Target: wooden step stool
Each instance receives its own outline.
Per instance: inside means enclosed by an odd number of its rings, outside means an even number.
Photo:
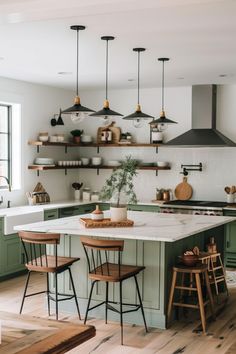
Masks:
[[[218,284],[223,282],[225,286],[225,290],[228,297],[229,295],[226,279],[225,271],[221,257],[221,253],[213,253],[215,254],[204,252],[200,252],[199,259],[202,263],[207,265],[208,269],[209,279],[210,284],[214,284],[217,297],[218,299],[219,293],[219,289]]]
[[[173,272],[172,283],[170,292],[168,308],[167,315],[167,324],[169,324],[172,310],[173,306],[182,307],[192,308],[200,310],[200,314],[202,326],[203,333],[206,334],[206,327],[205,306],[210,303],[212,315],[215,318],[213,299],[210,286],[208,272],[208,268],[206,264],[201,264],[194,267],[189,267],[184,265],[180,265],[173,267]],[[198,300],[197,304],[192,304],[185,302],[184,303],[183,294],[184,291],[188,291],[188,294],[193,292],[197,292]],[[209,299],[204,301],[202,293],[202,287],[200,275],[205,277],[206,286]],[[192,282],[189,286],[185,286],[184,280],[186,275],[190,275],[190,283],[192,279],[196,286],[194,287]],[[180,297],[178,301],[174,301],[175,289],[180,290]],[[181,284],[177,286],[177,276],[179,273],[181,276]]]

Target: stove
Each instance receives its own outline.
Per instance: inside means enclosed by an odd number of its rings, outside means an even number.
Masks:
[[[161,212],[166,213],[180,213],[185,214],[206,215],[215,215],[222,216],[223,214],[223,208],[229,205],[225,202],[211,201],[185,200],[187,201],[173,200],[173,201],[165,202],[161,207]]]

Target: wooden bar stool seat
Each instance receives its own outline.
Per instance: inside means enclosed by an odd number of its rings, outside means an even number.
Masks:
[[[43,293],[47,293],[48,307],[48,314],[50,317],[50,300],[55,301],[56,313],[56,319],[58,319],[58,302],[68,300],[74,298],[79,317],[81,320],[80,312],[73,279],[71,269],[70,270],[71,265],[79,260],[79,258],[65,257],[58,256],[57,246],[60,242],[60,234],[25,232],[18,232],[21,240],[26,257],[26,261],[25,265],[28,271],[23,297],[20,309],[20,315],[23,309],[25,298]],[[31,273],[32,272],[43,272],[47,274],[47,290],[34,293],[27,294],[27,290]],[[68,294],[63,294],[58,292],[58,274],[68,270],[73,293],[72,295]],[[50,291],[49,286],[49,273],[53,273],[55,277],[55,294]],[[54,255],[48,254],[48,246],[52,246]],[[59,294],[62,298],[58,298]]]
[[[205,306],[210,302],[211,311],[214,318],[215,318],[213,299],[210,286],[208,274],[208,268],[206,264],[201,264],[194,267],[190,267],[183,265],[173,267],[173,274],[168,307],[167,316],[167,322],[169,325],[172,310],[173,306],[178,307],[183,307],[197,309],[200,311],[201,320],[203,333],[206,334],[206,329]],[[204,276],[208,296],[210,300],[204,300],[202,292],[202,285],[200,276]],[[187,301],[188,298],[193,292],[197,294],[197,302],[192,304]],[[181,277],[181,284],[177,283],[177,277],[179,273]],[[186,274],[189,275],[190,280],[188,285],[186,283]],[[179,299],[177,298],[175,292],[177,289],[180,293]],[[188,294],[185,298],[183,295],[185,290]]]
[[[141,308],[141,311],[146,332],[148,331],[147,328],[144,311],[137,278],[138,273],[139,273],[145,269],[146,267],[121,264],[121,256],[124,246],[124,240],[112,240],[96,239],[89,237],[79,237],[83,246],[87,260],[89,272],[88,277],[92,280],[90,292],[84,322],[86,324],[88,312],[104,304],[105,304],[105,323],[107,323],[107,318],[108,310],[110,310],[120,314],[121,340],[121,344],[123,344],[123,314],[136,311]],[[122,294],[122,285],[124,280],[134,278],[139,304],[134,303],[130,304],[123,303]],[[105,282],[106,288],[105,300],[94,306],[90,307],[91,300],[95,284],[101,281]],[[119,282],[119,310],[113,306],[118,302],[109,300],[109,283],[116,283]],[[133,308],[129,310],[123,310],[123,304]],[[117,263],[109,262],[110,259],[115,260],[117,259]]]
[[[103,264],[97,267],[89,273],[89,278],[93,280],[101,280],[109,282],[119,282],[134,276],[145,269],[145,267],[141,266],[124,265],[120,264],[120,270],[118,264],[110,263],[103,263]]]

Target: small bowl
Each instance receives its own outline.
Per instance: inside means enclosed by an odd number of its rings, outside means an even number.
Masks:
[[[183,264],[187,266],[195,266],[198,261],[198,259],[199,259],[197,255],[182,255],[181,258]]]
[[[48,135],[39,135],[38,137],[39,141],[43,142],[47,142],[49,139]]]
[[[89,143],[92,142],[92,136],[88,135],[82,135],[81,138],[81,142],[85,143]]]
[[[157,164],[157,166],[162,167],[166,167],[170,164],[168,162],[160,161],[158,161]]]
[[[90,161],[90,159],[88,158],[81,158],[82,164],[83,165],[85,165],[83,166],[89,165]]]

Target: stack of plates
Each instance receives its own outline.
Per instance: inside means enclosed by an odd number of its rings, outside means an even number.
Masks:
[[[55,163],[55,161],[51,158],[35,158],[34,163],[34,164],[39,165],[54,165]]]

